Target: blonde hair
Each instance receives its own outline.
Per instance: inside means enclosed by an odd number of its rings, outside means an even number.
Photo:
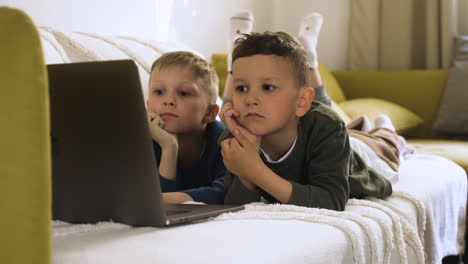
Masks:
[[[208,94],[209,102],[211,103],[215,103],[218,95],[218,87],[219,79],[213,66],[205,60],[191,52],[185,51],[178,51],[174,52],[169,52],[164,54],[160,57],[153,63],[151,68],[151,72],[157,67],[161,69],[173,66],[184,66],[188,67],[197,77],[203,80],[204,87]]]

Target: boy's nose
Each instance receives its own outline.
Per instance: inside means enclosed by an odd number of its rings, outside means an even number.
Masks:
[[[163,104],[166,106],[174,106],[175,104],[175,100],[173,96],[169,95],[168,95],[164,97]]]
[[[164,101],[164,103],[163,104],[167,106],[174,106],[175,105],[174,102],[168,101]]]
[[[248,106],[253,105],[258,105],[259,102],[257,94],[253,92],[251,92],[247,94],[246,102]]]

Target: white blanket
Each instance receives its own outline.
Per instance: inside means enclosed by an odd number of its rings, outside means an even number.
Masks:
[[[465,221],[467,198],[467,176],[464,170],[453,162],[440,156],[418,154],[409,156],[400,168],[400,180],[394,186],[394,190],[404,193],[410,193],[420,203],[408,203],[408,198],[403,195],[393,195],[385,201],[394,206],[394,211],[404,218],[419,230],[427,255],[427,263],[440,263],[444,256],[461,254],[464,250]]]
[[[115,223],[100,223],[96,225],[74,225],[58,222],[53,222],[53,263],[187,263],[426,263],[440,263],[443,256],[462,253],[467,189],[466,172],[450,161],[440,157],[425,155],[414,155],[403,163],[400,169],[400,180],[394,187],[394,194],[385,201],[373,198],[366,200],[350,200],[344,212],[285,205],[250,204],[241,212],[225,214],[209,220],[170,228],[135,228]]]
[[[55,222],[53,235],[56,248],[61,254],[54,254],[54,263],[95,263],[128,263],[131,258],[136,263],[172,263],[176,262],[191,263],[283,263],[336,263],[390,263],[390,259],[394,253],[393,228],[392,219],[375,211],[369,215],[352,212],[342,212],[285,205],[250,204],[242,212],[225,214],[205,222],[170,228],[134,228],[114,223],[100,223],[96,225],[72,225]],[[395,256],[399,263],[407,263],[405,248],[401,256]],[[420,248],[420,256],[424,255]]]

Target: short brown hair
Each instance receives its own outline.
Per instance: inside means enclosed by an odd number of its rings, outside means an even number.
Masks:
[[[213,66],[205,60],[191,52],[185,51],[178,51],[174,52],[169,52],[164,54],[154,61],[151,67],[151,73],[155,67],[159,67],[160,69],[165,68],[172,66],[185,66],[190,68],[196,76],[202,79],[209,98],[210,103],[215,103],[218,95],[218,86],[219,80],[215,70]]]
[[[263,33],[242,34],[244,35],[235,41],[232,57],[232,63],[239,58],[257,55],[275,55],[287,58],[292,64],[296,82],[299,87],[309,86],[309,76],[310,66],[306,52],[298,40],[292,36],[284,32],[273,32],[267,31]]]

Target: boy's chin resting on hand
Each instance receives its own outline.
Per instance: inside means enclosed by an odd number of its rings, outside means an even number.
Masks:
[[[153,112],[149,112],[149,121],[150,131],[152,139],[156,141],[162,147],[176,146],[177,144],[177,136],[168,132],[163,129],[164,125],[164,121],[160,116]]]

